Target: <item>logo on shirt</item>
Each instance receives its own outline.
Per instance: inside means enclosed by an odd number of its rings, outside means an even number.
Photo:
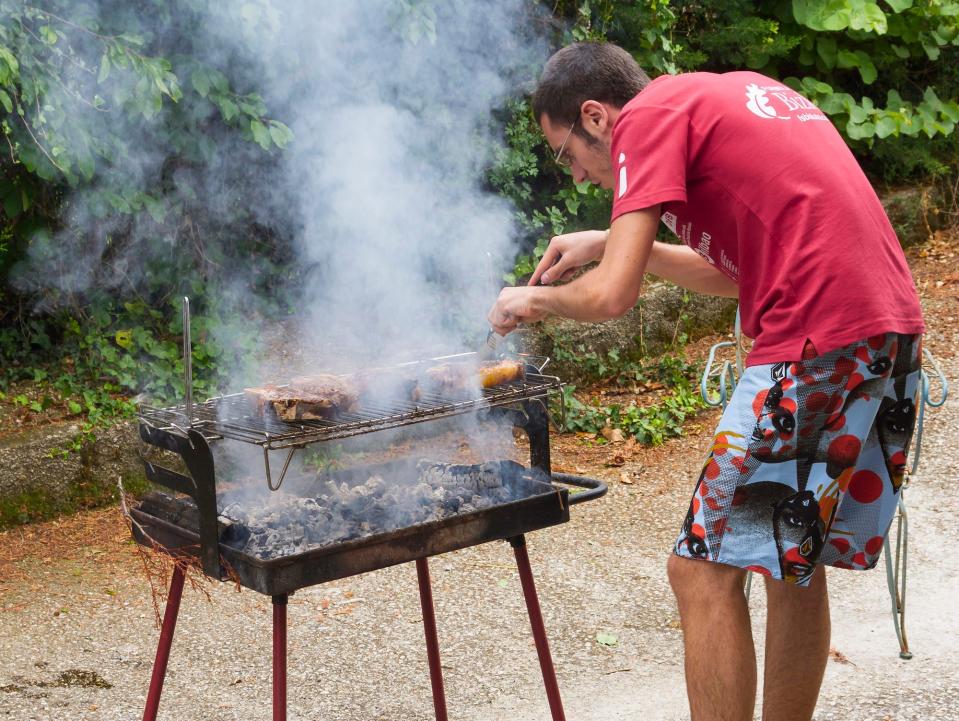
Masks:
[[[661,218],[664,224],[675,234],[677,233],[677,216],[669,211],[662,213]]]
[[[782,120],[789,120],[794,117],[801,122],[805,122],[813,120],[827,120],[826,116],[810,101],[801,95],[782,85],[762,86],[752,83],[745,86],[746,96],[746,108],[756,116],[765,119],[775,118]],[[773,105],[773,99],[780,106],[778,110]]]
[[[618,190],[618,198],[621,198],[627,191],[628,184],[627,171],[625,164],[626,158],[626,153],[621,152],[618,159],[620,167],[619,169]]]
[[[724,249],[720,249],[720,261],[723,268],[735,278],[739,278],[739,270],[737,264],[730,258],[726,254]]]
[[[695,250],[711,264],[715,265],[715,260],[710,256],[711,235],[707,232],[702,232],[698,245]]]
[[[769,105],[769,101],[766,95],[766,90],[755,84],[750,84],[746,86],[746,94],[747,100],[746,107],[755,115],[762,118],[773,118],[777,117],[777,113],[775,109]]]

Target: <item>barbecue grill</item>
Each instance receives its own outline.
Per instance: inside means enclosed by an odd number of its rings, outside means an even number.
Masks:
[[[187,472],[182,474],[144,456],[147,479],[181,495],[151,492],[130,512],[135,541],[182,559],[193,559],[211,579],[231,580],[273,598],[273,720],[286,720],[286,610],[289,595],[300,588],[410,561],[416,564],[436,719],[446,721],[447,714],[427,558],[431,556],[493,540],[508,540],[514,551],[553,721],[565,719],[525,544],[526,533],[569,521],[569,506],[605,494],[605,485],[593,479],[550,472],[548,392],[562,387],[558,378],[542,374],[547,360],[525,357],[526,378],[483,390],[480,395],[467,399],[428,394],[406,402],[363,399],[360,409],[331,419],[285,422],[254,414],[243,394],[226,395],[195,404],[191,396],[189,305],[184,299],[184,339],[187,397],[184,404],[167,408],[141,407],[139,435],[147,445],[179,455]],[[234,523],[217,505],[219,480],[221,496],[225,479],[217,477],[211,445],[222,442],[252,444],[262,448],[265,480],[272,491],[280,488],[289,473],[294,451],[320,443],[459,416],[467,414],[504,419],[529,436],[530,467],[507,461],[488,462],[474,466],[433,465],[427,472],[462,484],[478,478],[491,479],[500,491],[494,502],[479,494],[480,504],[438,517],[363,534],[263,556],[236,542],[250,535],[250,530]],[[182,563],[175,564],[143,719],[149,721],[156,718],[184,582]],[[359,466],[332,472],[323,481],[348,491],[372,476],[388,483],[423,471],[408,461],[401,460],[369,466]],[[472,353],[418,362],[470,362]],[[273,450],[286,455],[278,476],[270,463]],[[570,486],[585,489],[570,494]]]

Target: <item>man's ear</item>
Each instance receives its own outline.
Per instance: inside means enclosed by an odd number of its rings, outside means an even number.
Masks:
[[[580,118],[582,127],[592,135],[597,136],[605,135],[612,126],[610,115],[607,108],[603,103],[593,100],[587,100],[582,103],[580,110]]]

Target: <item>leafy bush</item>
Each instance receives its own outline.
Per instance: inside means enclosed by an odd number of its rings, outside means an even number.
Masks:
[[[144,9],[117,0],[48,2],[41,6],[0,0],[0,127],[8,150],[1,155],[0,196],[4,217],[0,253],[0,389],[22,380],[39,380],[96,423],[131,412],[130,396],[143,391],[163,401],[183,397],[179,297],[194,296],[194,363],[197,393],[211,391],[217,382],[214,359],[224,352],[206,332],[241,270],[244,281],[270,300],[249,311],[281,313],[297,278],[286,266],[290,250],[277,240],[278,231],[257,224],[257,204],[263,204],[261,184],[273,170],[277,153],[293,139],[288,127],[270,115],[243,64],[222,65],[223,51],[197,32],[198,18],[212,11],[204,0],[153,1]],[[258,24],[256,2],[219,10]],[[210,189],[204,169],[213,164],[222,169],[223,187]]]
[[[681,356],[667,354],[655,359],[635,359],[624,357],[615,349],[610,349],[604,356],[579,349],[573,355],[577,360],[584,378],[595,383],[608,383],[630,392],[653,392],[652,401],[641,405],[634,400],[626,405],[618,404],[602,405],[598,397],[586,402],[578,398],[576,385],[564,385],[562,396],[554,399],[552,411],[554,418],[565,418],[565,430],[593,434],[602,434],[604,430],[617,429],[645,444],[657,445],[669,438],[681,435],[683,421],[706,406],[694,386],[700,370]],[[557,346],[557,357],[570,351],[562,346]]]
[[[642,406],[633,401],[625,406],[618,404],[604,406],[597,403],[585,403],[575,396],[576,386],[564,386],[562,397],[554,403],[552,411],[555,418],[565,417],[565,430],[575,432],[597,434],[597,440],[602,439],[601,433],[607,429],[619,429],[643,444],[658,445],[672,437],[682,436],[684,421],[706,406],[700,396],[688,387],[678,386],[656,403]],[[559,403],[565,404],[565,409],[559,407]]]

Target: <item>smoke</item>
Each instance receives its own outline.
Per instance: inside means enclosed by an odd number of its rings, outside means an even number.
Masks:
[[[289,119],[298,141],[286,158],[287,193],[294,199],[300,229],[297,245],[313,270],[306,285],[307,329],[334,345],[368,350],[378,362],[423,355],[424,349],[449,350],[471,332],[478,340],[485,325],[484,315],[497,290],[496,281],[514,254],[514,230],[511,207],[481,187],[492,144],[490,111],[516,89],[517,70],[528,67],[543,48],[520,29],[529,26],[526,2],[507,0],[491,3],[453,2],[438,3],[328,3],[320,14],[309,1],[284,5],[275,42],[264,53],[275,57],[292,49],[302,66],[317,71],[302,73],[294,84],[276,84],[268,94],[271,103],[290,108]]]
[[[302,350],[293,372],[316,372],[350,360],[385,363],[467,347],[485,334],[485,314],[516,251],[513,208],[484,187],[484,172],[499,141],[490,112],[530,79],[548,50],[535,31],[530,0],[356,0],[348,1],[275,0],[233,3],[196,0],[185,3],[195,15],[187,28],[175,9],[153,13],[147,33],[159,51],[172,57],[182,51],[228,74],[240,91],[261,94],[271,116],[290,125],[296,140],[283,152],[269,156],[231,130],[216,128],[214,107],[200,112],[167,102],[162,112],[149,122],[121,113],[78,107],[73,122],[78,128],[98,127],[123,140],[123,152],[97,168],[98,176],[69,203],[60,233],[31,242],[29,255],[14,274],[22,290],[47,293],[43,302],[54,306],[59,295],[155,284],[157,263],[169,277],[168,303],[186,290],[180,286],[187,262],[204,262],[224,324],[209,331],[224,347],[239,347],[251,335],[272,339],[263,354],[284,343]],[[269,229],[279,246],[234,257],[208,258],[202,254],[204,229],[242,232],[243,224]],[[206,148],[183,148],[164,131],[164,123],[178,113],[197,112],[196,124],[210,126]],[[159,188],[180,218],[116,214],[117,204],[138,202],[136,193]],[[122,2],[73,3],[79,16],[99,18],[104,25],[121,26],[132,11]],[[293,319],[278,329],[258,311],[281,296]],[[103,198],[101,180],[125,178],[131,189],[130,198]],[[235,371],[236,384],[256,374],[264,359],[252,351]],[[276,262],[290,268],[288,281],[276,278]],[[186,66],[180,84],[190,84]]]

